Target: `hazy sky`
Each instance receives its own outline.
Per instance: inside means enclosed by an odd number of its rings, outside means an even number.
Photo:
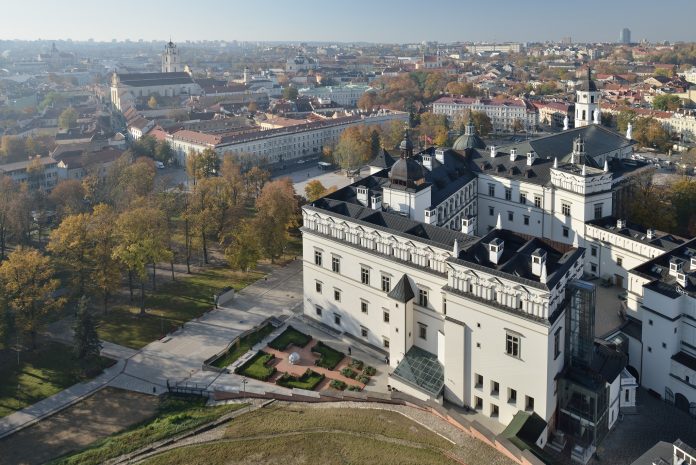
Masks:
[[[627,27],[632,30],[632,39],[696,41],[696,0],[583,0],[579,1],[557,0],[356,0],[349,1],[287,0],[112,0],[6,0],[0,8],[0,39],[54,39],[97,40],[126,39],[165,40],[171,36],[174,41],[209,39],[256,41],[324,41],[419,42],[424,40],[451,41],[533,41],[556,40],[569,35],[575,41],[617,41],[620,28]]]

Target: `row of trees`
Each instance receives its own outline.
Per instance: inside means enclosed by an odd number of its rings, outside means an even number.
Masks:
[[[439,71],[416,71],[407,74],[403,74],[395,77],[384,77],[376,80],[372,85],[377,91],[365,93],[358,102],[358,108],[369,110],[383,106],[399,110],[417,113],[427,105],[445,93],[449,84],[458,82],[456,77]],[[449,88],[452,90],[461,90],[466,94],[474,94],[473,89],[466,87],[462,89]]]

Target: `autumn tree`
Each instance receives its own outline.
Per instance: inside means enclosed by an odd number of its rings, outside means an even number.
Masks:
[[[345,170],[355,170],[363,163],[367,162],[371,157],[372,150],[370,142],[364,138],[358,126],[350,126],[343,131],[333,154],[334,160],[336,164]]]
[[[26,248],[14,250],[0,266],[0,286],[10,307],[14,311],[19,328],[30,334],[32,350],[36,347],[36,337],[39,330],[47,323],[46,316],[62,307],[64,303],[63,299],[54,297],[60,282],[54,278],[54,271],[49,258],[44,256],[35,249]]]
[[[74,334],[74,351],[75,355],[78,360],[88,360],[98,358],[102,347],[102,343],[99,339],[95,323],[88,309],[88,299],[83,295],[79,301],[77,309],[76,318],[73,326]]]
[[[260,194],[263,187],[270,178],[270,173],[267,171],[257,166],[254,166],[243,175],[246,197],[252,200],[256,200]]]
[[[292,86],[288,86],[284,88],[283,87],[282,95],[284,99],[288,100],[293,101],[297,100],[299,93],[297,88]]]
[[[437,115],[430,112],[420,114],[420,123],[418,130],[419,138],[422,138],[426,144],[432,144],[440,146],[447,146],[449,125],[446,115]]]
[[[207,178],[216,175],[220,167],[220,161],[218,155],[213,149],[208,148],[200,152],[190,151],[186,160],[186,167],[188,175],[193,179],[193,184],[195,185],[199,179]]]
[[[26,159],[29,152],[27,152],[26,142],[24,138],[16,136],[5,135],[0,139],[1,143],[0,145],[2,149],[0,153],[5,159],[3,162],[9,162],[22,161]]]
[[[379,107],[378,98],[377,93],[373,91],[368,91],[363,93],[357,103],[357,107],[361,109],[366,111],[370,111],[375,109]]]
[[[463,132],[463,128],[469,121],[470,118],[478,134],[483,137],[487,136],[493,131],[493,127],[491,119],[485,112],[479,111],[465,111],[467,112],[462,112],[455,118],[455,127],[459,128],[461,132]]]
[[[86,193],[83,185],[79,180],[73,179],[67,179],[60,182],[54,187],[49,195],[50,202],[55,207],[58,218],[63,218],[69,215],[79,213],[84,211],[86,207],[85,200]]]
[[[254,221],[254,226],[259,243],[260,250],[264,256],[273,260],[281,256],[289,238],[288,229],[297,223],[297,201],[295,197],[293,184],[290,178],[278,179],[265,184],[256,202],[257,215]]]
[[[524,123],[518,118],[516,118],[513,122],[511,127],[513,131],[514,135],[515,134],[524,130]]]
[[[7,242],[11,227],[13,204],[16,190],[18,186],[16,184],[12,179],[4,175],[0,175],[0,262],[4,260],[7,246]]]
[[[308,202],[313,202],[316,200],[337,190],[337,186],[326,187],[318,180],[315,179],[308,182],[305,186],[305,196]]]
[[[59,115],[58,124],[61,129],[67,129],[71,128],[75,126],[77,122],[78,115],[76,111],[73,107],[69,107]]]
[[[147,104],[150,109],[156,109],[158,106],[158,101],[155,95],[152,95],[149,99]]]
[[[92,285],[96,293],[100,295],[103,306],[104,313],[107,312],[109,300],[112,294],[120,288],[121,275],[118,262],[114,256],[114,252],[117,244],[118,238],[116,227],[117,216],[111,207],[105,204],[98,204],[94,208],[89,220],[89,226],[88,235],[91,246],[89,253],[90,261],[93,267],[91,277]]]
[[[145,284],[147,277],[147,266],[156,263],[170,260],[171,251],[167,247],[167,242],[163,233],[166,223],[164,216],[160,210],[147,206],[143,206],[127,210],[120,214],[116,222],[116,228],[118,232],[118,241],[112,255],[123,264],[129,271],[129,278],[133,275],[139,279],[140,285],[140,311],[141,315],[145,313]]]
[[[662,94],[654,97],[652,104],[656,110],[669,111],[674,111],[678,110],[681,106],[681,99],[677,95],[669,94]]]
[[[244,176],[241,171],[241,167],[232,156],[227,155],[223,159],[220,171],[220,175],[225,181],[227,183],[232,204],[236,206],[241,204],[244,191]]]
[[[231,235],[225,250],[225,257],[231,268],[247,272],[255,267],[261,257],[260,245],[255,223],[253,220],[245,220],[240,223]]]
[[[88,252],[92,246],[89,236],[89,215],[84,213],[67,216],[51,233],[48,246],[48,250],[52,255],[59,267],[67,272],[70,287],[74,295],[79,296],[87,294],[88,279],[92,268],[91,262]]]
[[[382,147],[388,150],[392,150],[399,145],[403,138],[405,126],[405,122],[393,120],[388,123],[384,128],[380,134]]]

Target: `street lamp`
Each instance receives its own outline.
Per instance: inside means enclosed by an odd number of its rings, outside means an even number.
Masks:
[[[248,382],[247,378],[245,375],[242,380],[243,390],[243,395],[245,398],[246,394],[246,385]]]

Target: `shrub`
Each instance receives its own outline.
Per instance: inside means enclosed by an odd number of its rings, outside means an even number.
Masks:
[[[290,344],[292,344],[298,347],[304,347],[311,341],[311,337],[295,329],[291,326],[288,326],[283,332],[269,343],[269,346],[274,349],[281,351],[285,350]]]
[[[298,377],[285,373],[277,380],[276,384],[284,387],[310,390],[314,390],[319,383],[324,379],[324,375],[317,373],[310,369],[307,369],[304,374]]]
[[[346,389],[347,385],[345,382],[338,380],[332,380],[330,384],[330,387],[334,389],[340,390],[342,391]]]
[[[363,373],[364,375],[369,376],[373,376],[376,374],[376,370],[375,368],[371,366],[368,366],[364,368]]]
[[[341,374],[346,377],[354,379],[357,375],[357,372],[354,370],[348,367],[341,369]]]
[[[274,359],[274,355],[261,351],[259,351],[256,355],[246,362],[236,370],[237,373],[262,381],[267,381],[276,371],[275,367],[268,367],[267,364]]]
[[[345,356],[343,353],[336,350],[328,346],[322,342],[319,342],[312,348],[312,352],[318,353],[321,356],[315,362],[316,365],[322,367],[332,370],[342,361]]]
[[[361,375],[357,377],[357,379],[358,381],[363,384],[368,384],[371,378],[365,375]]]
[[[351,385],[347,387],[348,392],[349,391],[361,391],[362,389],[361,390],[360,386]]]
[[[362,370],[364,365],[364,362],[361,360],[354,358],[352,358],[349,366],[357,370]]]

